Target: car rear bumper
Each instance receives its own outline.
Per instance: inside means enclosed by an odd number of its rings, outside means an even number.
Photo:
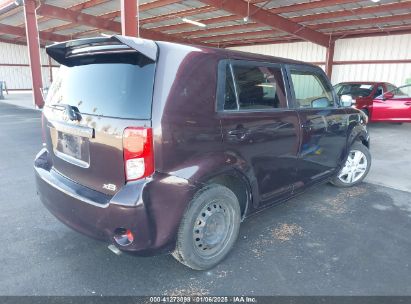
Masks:
[[[166,198],[158,192],[168,191],[168,198],[172,198],[171,189],[164,189],[163,177],[146,181],[128,183],[113,196],[109,196],[78,184],[63,176],[51,168],[48,151],[44,149],[37,155],[34,165],[38,195],[45,206],[56,218],[71,228],[81,233],[117,246],[120,250],[145,255],[152,255],[173,250],[178,226],[185,208],[184,203],[190,200],[190,191],[180,192],[185,195],[180,197],[181,201],[173,208],[167,205],[164,211],[161,206]],[[114,241],[115,229],[122,228],[131,230],[134,236],[134,241],[126,246],[121,246]]]

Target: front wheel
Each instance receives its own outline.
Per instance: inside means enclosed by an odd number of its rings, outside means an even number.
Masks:
[[[370,169],[371,165],[371,154],[366,146],[356,141],[351,148],[344,166],[331,182],[338,187],[350,187],[360,183],[367,175]]]
[[[190,203],[189,207],[183,218],[178,232],[176,248],[172,255],[180,262],[189,267],[198,270],[203,270],[211,268],[220,262],[227,254],[233,246],[238,235],[241,218],[241,212],[238,200],[235,194],[229,189],[221,185],[213,184],[201,189]]]

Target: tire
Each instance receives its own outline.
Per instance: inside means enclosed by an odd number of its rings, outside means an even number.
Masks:
[[[361,143],[356,142],[350,147],[350,152],[344,165],[344,166],[333,179],[331,183],[339,187],[351,187],[358,184],[362,182],[367,175],[370,169],[372,160],[371,155],[367,147]],[[359,158],[361,155],[361,159]]]
[[[192,200],[182,219],[178,232],[175,251],[172,253],[173,257],[183,264],[195,270],[204,270],[212,268],[224,259],[233,246],[238,236],[241,219],[241,212],[238,200],[236,196],[231,190],[224,186],[216,184],[212,184],[205,187],[198,192]]]
[[[370,119],[369,110],[365,108],[360,110],[367,116],[369,122]]]

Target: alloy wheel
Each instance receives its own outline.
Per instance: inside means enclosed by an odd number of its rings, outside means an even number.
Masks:
[[[340,172],[338,176],[339,180],[347,184],[352,184],[362,178],[365,173],[367,169],[367,158],[364,153],[358,150],[351,150],[349,154],[346,162],[343,168]]]

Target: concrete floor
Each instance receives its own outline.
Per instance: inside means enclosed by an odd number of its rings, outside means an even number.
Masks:
[[[371,149],[373,157],[373,164],[367,179],[368,182],[389,187],[400,190],[411,192],[411,124],[386,124],[381,123],[370,125],[371,141]]]
[[[33,157],[41,147],[40,112],[0,103],[0,232],[0,295],[194,295],[198,294],[223,295],[411,295],[411,230],[410,155],[411,143],[409,139],[410,125],[371,125],[373,169],[365,183],[350,189],[339,189],[329,185],[319,186],[288,202],[269,209],[245,221],[242,225],[239,238],[232,252],[220,265],[210,271],[198,272],[187,269],[169,256],[142,258],[126,255],[116,256],[109,251],[104,243],[92,240],[73,231],[56,220],[42,205],[36,195],[32,169]]]
[[[35,109],[34,101],[32,92],[30,91],[12,91],[8,93],[10,94],[5,94],[3,100],[0,100],[0,103],[4,103],[11,104],[16,106],[25,108],[30,109]]]

